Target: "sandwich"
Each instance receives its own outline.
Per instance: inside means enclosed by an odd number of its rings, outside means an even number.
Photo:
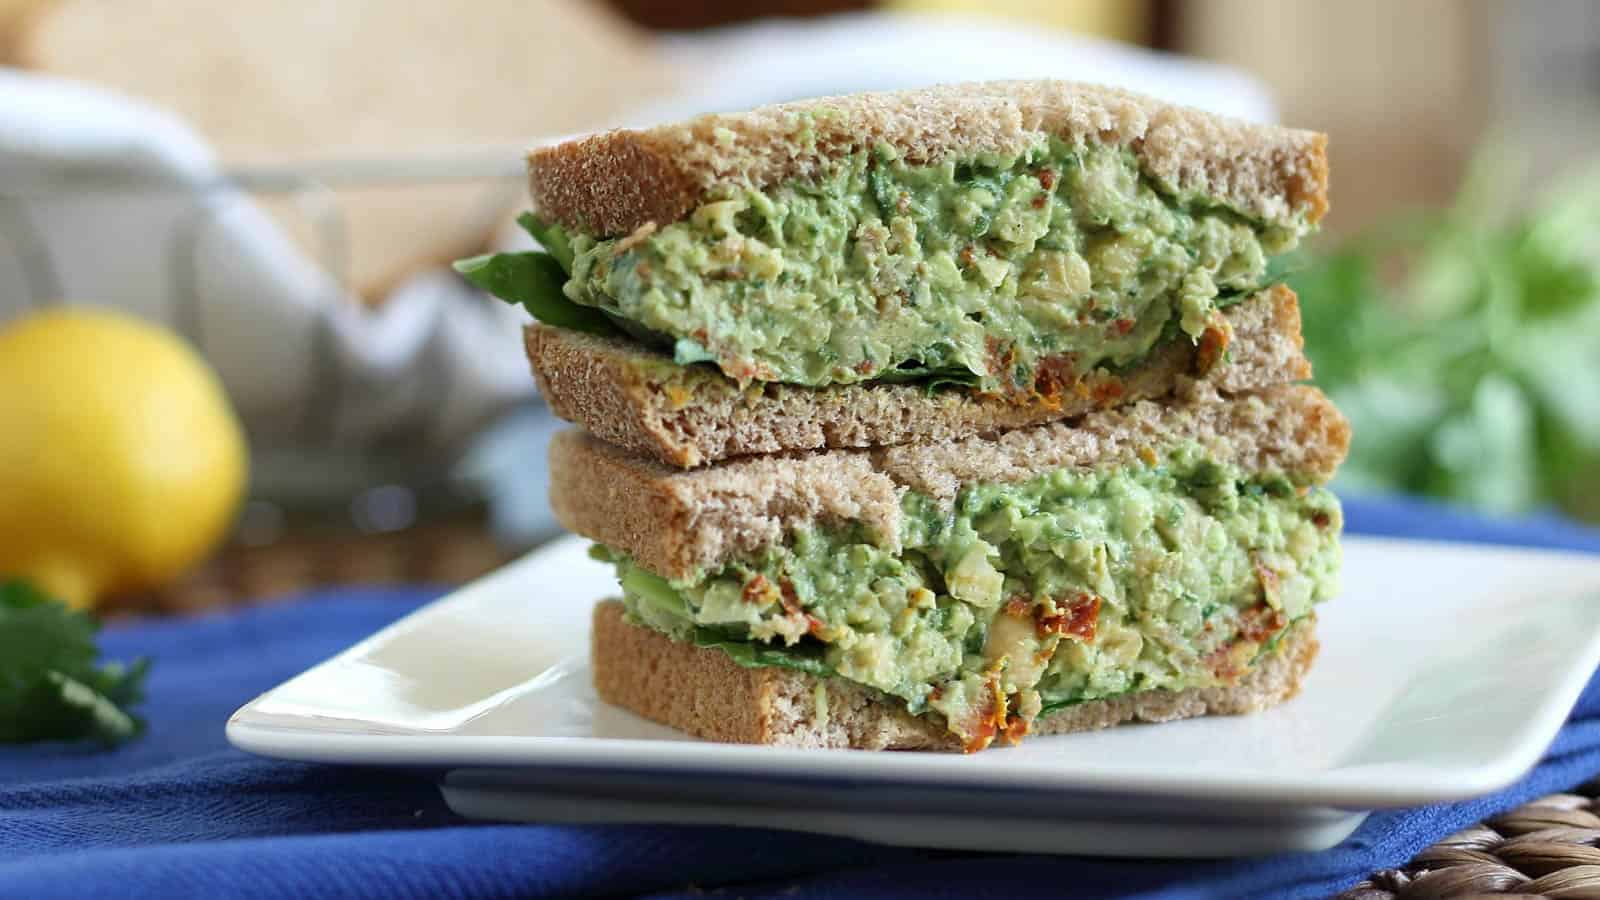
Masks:
[[[601,699],[708,739],[805,747],[978,750],[1025,736],[1260,709],[1294,695],[1316,654],[1316,606],[1337,592],[1341,507],[1326,486],[1348,450],[1348,423],[1308,379],[1297,301],[1273,264],[1312,230],[1327,208],[1323,135],[1235,122],[1112,89],[1057,82],[1006,82],[810,100],[639,131],[616,131],[534,150],[528,157],[533,210],[521,220],[543,249],[479,257],[457,264],[467,278],[534,313],[524,337],[534,376],[554,412],[578,424],[550,446],[551,508],[617,572],[621,595],[597,605],[590,660]]]
[[[526,306],[540,322],[526,336],[537,379],[553,409],[606,439],[683,467],[754,453],[951,439],[1056,420],[1171,389],[1179,376],[1210,369],[1239,351],[1231,308],[1254,301],[1277,280],[1272,261],[1294,248],[1327,210],[1325,137],[1316,133],[1240,123],[1113,89],[1058,82],[1011,82],[802,101],[639,131],[619,130],[534,150],[527,158],[534,211],[521,220],[545,250],[464,260],[457,268],[489,291]],[[1247,339],[1285,336],[1271,324]]]
[[[1315,606],[1337,590],[1340,505],[1324,486],[1348,449],[1349,425],[1318,391],[1303,384],[1226,399],[1206,384],[1192,384],[1167,403],[1146,401],[990,438],[743,459],[685,472],[572,430],[558,436],[551,449],[552,505],[563,526],[596,541],[595,555],[616,566],[623,596],[595,610],[591,659],[598,694],[606,701],[699,736],[726,741],[813,747],[980,750],[998,739],[1263,708],[1295,693],[1315,653]]]

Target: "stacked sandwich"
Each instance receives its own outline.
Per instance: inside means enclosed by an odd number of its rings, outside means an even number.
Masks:
[[[1116,90],[1056,82],[980,84],[804,101],[643,131],[614,131],[530,154],[533,213],[522,220],[546,251],[469,259],[461,271],[541,319],[525,333],[533,369],[550,407],[578,425],[551,446],[552,506],[618,570],[622,597],[597,606],[591,659],[599,695],[638,714],[710,739],[800,746],[977,749],[1023,736],[1258,709],[1294,695],[1316,652],[1314,606],[1336,590],[1341,508],[1324,486],[1347,451],[1347,423],[1307,379],[1295,296],[1272,277],[1271,259],[1292,249],[1327,209],[1324,136],[1235,122]]]

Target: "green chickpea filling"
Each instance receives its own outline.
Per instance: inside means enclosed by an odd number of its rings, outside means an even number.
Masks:
[[[846,157],[820,177],[793,179],[768,190],[726,189],[677,222],[606,240],[573,234],[567,299],[603,311],[630,330],[670,345],[678,363],[711,362],[738,381],[775,381],[814,386],[881,380],[941,379],[1021,400],[1052,397],[1066,383],[1098,368],[1120,369],[1135,364],[1162,340],[1200,339],[1221,308],[1269,284],[1268,259],[1294,248],[1307,227],[1268,225],[1201,197],[1175,197],[1143,174],[1131,151],[1102,145],[1074,145],[1050,138],[1019,155],[912,165],[883,146]]]
[[[971,485],[945,504],[917,492],[904,493],[898,547],[856,525],[817,526],[796,531],[785,544],[688,579],[670,581],[601,546],[594,552],[616,565],[631,618],[676,638],[721,648],[744,665],[780,665],[852,681],[903,702],[911,714],[937,716],[970,750],[1058,708],[1138,690],[1208,687],[1236,683],[1292,627],[1337,590],[1342,515],[1337,499],[1326,490],[1274,474],[1247,474],[1189,444],[1151,461],[1104,470],[1062,469],[1024,483]]]

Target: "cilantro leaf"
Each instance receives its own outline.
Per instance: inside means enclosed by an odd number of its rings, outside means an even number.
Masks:
[[[50,740],[93,739],[109,747],[140,735],[146,724],[129,709],[141,701],[149,661],[141,658],[126,666],[116,663],[97,664],[99,653],[94,641],[98,626],[92,618],[53,600],[22,580],[0,581],[0,742],[20,743]]]
[[[1600,519],[1600,360],[1600,168],[1588,177],[1559,178],[1557,191],[1529,205],[1516,171],[1490,149],[1474,166],[1456,204],[1446,209],[1402,216],[1315,255],[1287,280],[1301,297],[1303,335],[1319,383],[1353,422],[1352,453],[1337,482],[1347,487],[1430,494],[1503,514],[1556,506],[1582,518]]]
[[[546,324],[599,335],[615,335],[615,327],[601,310],[580,305],[567,298],[562,289],[567,276],[559,260],[544,250],[488,254],[456,261],[453,268],[476,286],[503,300],[523,306],[536,319]]]

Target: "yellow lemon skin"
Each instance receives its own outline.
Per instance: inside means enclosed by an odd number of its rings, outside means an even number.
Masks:
[[[77,307],[61,307],[22,317],[0,327],[0,577],[22,576],[75,606],[89,606],[106,594],[156,587],[171,581],[216,544],[234,517],[247,480],[247,446],[217,376],[182,339],[155,326],[121,313]]]

